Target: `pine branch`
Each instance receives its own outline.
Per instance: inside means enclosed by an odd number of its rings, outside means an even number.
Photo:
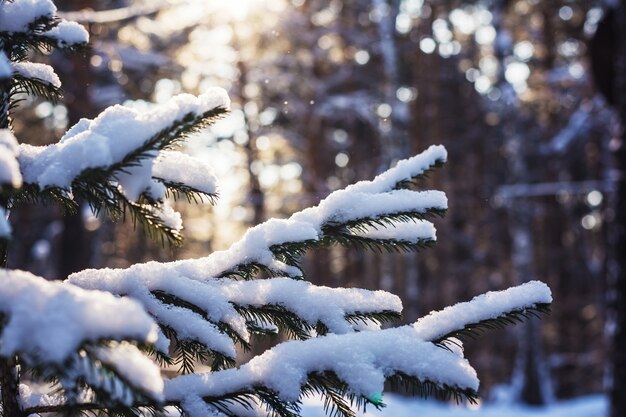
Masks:
[[[130,215],[134,228],[138,223],[142,225],[144,232],[154,241],[160,239],[164,247],[166,239],[170,246],[177,247],[182,246],[183,240],[183,236],[180,231],[171,227],[158,216],[152,212],[151,207],[157,208],[159,205],[152,205],[130,202],[122,194],[119,198],[126,210]]]
[[[313,327],[302,319],[296,314],[282,306],[269,304],[260,307],[252,306],[242,306],[234,305],[237,312],[246,319],[249,331],[258,334],[267,334],[266,326],[276,326],[279,331],[283,331],[290,339],[304,340],[310,338]]]
[[[142,159],[153,158],[156,152],[174,147],[189,135],[213,123],[224,115],[228,110],[223,107],[217,107],[201,114],[189,113],[169,126],[145,141],[143,145],[128,153],[122,160],[107,167],[89,168],[82,171],[72,182],[71,188],[76,195],[81,197],[90,204],[96,213],[103,211],[114,220],[122,218],[125,212],[130,214],[133,225],[140,223],[150,238],[155,239],[161,238],[162,245],[166,241],[173,246],[180,246],[182,242],[182,236],[179,231],[171,228],[150,210],[149,205],[129,201],[112,182],[117,174],[125,172],[129,169],[140,164]],[[179,192],[188,193],[188,198],[197,195],[191,188],[178,187]]]
[[[135,202],[129,201],[126,197],[108,177],[106,177],[107,173],[97,168],[85,170],[78,179],[73,182],[72,189],[76,197],[80,198],[90,205],[95,214],[103,214],[114,221],[123,220],[128,213],[134,228],[139,224],[147,235],[155,241],[160,239],[163,246],[167,242],[172,246],[182,246],[183,237],[179,230],[174,229],[169,226],[159,217],[152,212],[151,207],[159,207],[159,204],[152,204],[146,201]]]
[[[359,231],[368,228],[384,227],[392,226],[400,222],[412,222],[418,220],[428,220],[436,217],[443,218],[447,210],[439,208],[434,208],[430,207],[423,211],[404,211],[393,213],[385,213],[375,217],[357,219],[339,223],[332,221],[325,223],[322,227],[325,236],[331,237],[336,233],[340,233],[344,230],[354,230]]]
[[[394,189],[414,189],[418,187],[422,181],[428,179],[433,172],[437,169],[441,168],[445,165],[446,161],[441,159],[436,159],[433,164],[429,165],[423,172],[418,175],[408,179],[403,180],[397,183]]]
[[[302,387],[302,395],[307,397],[321,395],[324,403],[324,412],[330,417],[357,417],[353,407],[365,411],[366,404],[374,404],[379,410],[382,404],[373,402],[367,398],[350,393],[350,387],[340,379],[332,372],[322,372],[320,373],[311,373],[306,384]]]
[[[0,43],[5,45],[5,51],[9,52],[11,61],[20,62],[26,60],[33,51],[43,54],[48,54],[56,48],[62,49],[74,53],[87,53],[91,47],[87,44],[74,44],[68,45],[57,41],[57,40],[46,35],[46,33],[58,25],[62,21],[56,17],[42,16],[30,24],[27,32],[0,32]]]
[[[388,239],[372,239],[354,234],[369,228],[386,227],[393,226],[400,222],[411,222],[445,216],[446,210],[438,208],[429,208],[423,211],[388,213],[370,218],[363,218],[339,223],[330,221],[322,225],[322,234],[318,240],[304,240],[295,242],[291,241],[270,246],[271,250],[279,261],[299,268],[299,262],[305,252],[311,249],[325,246],[340,245],[344,246],[351,245],[370,250],[394,252],[411,252],[434,246],[435,241],[431,239],[420,239],[416,242]],[[224,271],[220,277],[240,277],[244,279],[252,279],[260,270],[271,276],[278,276],[285,275],[283,271],[273,271],[265,265],[253,264],[238,265],[239,270]],[[293,277],[297,279],[305,277]]]
[[[11,97],[18,94],[23,94],[41,97],[54,103],[60,100],[63,96],[61,88],[55,86],[44,80],[26,77],[18,73],[14,73],[11,84]],[[12,100],[14,104],[16,100]]]
[[[30,375],[51,384],[53,388],[52,395],[63,398],[63,403],[51,407],[50,411],[61,411],[65,414],[70,415],[77,414],[84,411],[99,412],[106,410],[107,415],[143,415],[137,414],[140,410],[134,405],[141,404],[141,409],[151,410],[158,414],[163,410],[162,405],[153,395],[137,386],[118,371],[114,365],[110,364],[98,357],[96,350],[107,345],[114,348],[118,342],[102,341],[103,342],[85,343],[75,356],[71,357],[63,364],[37,364],[33,366],[23,364]],[[82,404],[80,398],[86,392],[92,393],[93,404]],[[45,407],[36,406],[25,410],[25,415],[40,412],[47,412]]]
[[[373,322],[379,325],[381,325],[399,320],[402,318],[402,314],[398,312],[389,310],[382,310],[384,311],[368,312],[356,312],[346,315],[345,320],[355,325],[362,324],[366,325]]]
[[[218,193],[207,193],[185,184],[177,182],[167,181],[161,178],[153,177],[154,179],[159,181],[165,185],[166,189],[166,197],[172,197],[176,200],[179,200],[182,195],[186,198],[188,203],[202,204],[206,201],[213,205],[215,204],[218,198]]]
[[[225,278],[236,279],[251,280],[255,279],[258,275],[263,274],[267,277],[271,278],[276,277],[281,277],[286,275],[285,271],[271,268],[270,266],[256,262],[249,262],[235,265],[235,267],[224,271],[219,274],[217,278]],[[290,276],[290,278],[299,279],[305,278],[301,276],[298,277]]]
[[[271,390],[263,386],[255,385],[250,389],[226,394],[218,397],[206,396],[202,398],[205,402],[227,416],[232,417],[237,417],[240,415],[232,411],[233,406],[238,407],[242,407],[247,410],[254,410],[260,405],[265,409],[270,417],[299,417],[300,413],[300,405],[296,402],[287,402],[281,399]]]
[[[484,333],[491,330],[499,330],[508,326],[522,323],[526,320],[533,318],[539,318],[550,313],[550,304],[544,303],[540,303],[533,306],[522,309],[518,309],[507,312],[496,317],[484,320],[474,323],[465,324],[463,328],[449,332],[444,335],[434,339],[432,342],[441,347],[449,349],[445,343],[454,343],[449,340],[455,338],[463,339],[464,338],[478,339]]]
[[[272,245],[269,249],[275,256],[278,260],[286,264],[300,268],[300,260],[308,250],[319,247],[320,245],[320,241],[312,240],[302,240],[304,241],[292,242],[288,242],[281,244]],[[298,279],[304,279],[304,277],[292,277]],[[284,271],[279,274],[274,276],[280,276],[280,274],[284,275]]]
[[[123,409],[107,408],[98,403],[88,403],[49,405],[29,407],[24,410],[24,415],[36,415],[48,413],[55,413],[55,415],[61,415],[65,417],[83,416],[88,417],[110,417],[114,416],[129,417],[144,417],[148,416],[157,417],[166,417],[168,414],[161,408],[145,405]]]
[[[24,183],[20,189],[12,189],[5,193],[4,188],[2,195],[8,202],[8,208],[15,208],[24,204],[34,204],[49,205],[54,204],[60,206],[67,214],[75,214],[78,210],[78,205],[71,195],[67,191],[60,188],[51,187],[40,190],[38,186],[34,184]]]
[[[349,233],[342,233],[336,232],[329,240],[334,244],[345,246],[351,245],[358,248],[381,253],[385,252],[389,253],[416,252],[428,248],[435,247],[436,241],[432,239],[420,239],[414,242],[404,240],[382,239],[374,239],[360,236]]]
[[[232,367],[235,363],[234,358],[231,358],[217,351],[211,349],[196,340],[180,338],[178,332],[170,326],[160,324],[163,332],[174,344],[173,358],[169,360],[169,363],[179,366],[179,372],[185,374],[192,373],[197,363],[206,364],[210,362],[213,369],[217,370]],[[245,350],[249,350],[251,347],[248,342],[237,333],[232,327],[227,324],[222,322],[216,323],[210,320],[206,312],[193,304],[160,290],[156,290],[151,293],[159,300],[165,304],[184,308],[198,315],[207,321],[215,325],[220,331],[228,336],[233,342],[238,344]],[[158,317],[154,318],[158,321]]]
[[[457,403],[468,401],[473,404],[477,403],[479,397],[477,392],[471,389],[464,389],[456,387],[451,387],[445,384],[441,385],[428,381],[421,381],[414,377],[401,372],[397,372],[388,379],[393,389],[400,389],[410,393],[414,396],[419,396],[423,398],[435,398],[444,401],[448,401],[453,400]]]

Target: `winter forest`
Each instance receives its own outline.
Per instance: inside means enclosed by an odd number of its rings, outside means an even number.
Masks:
[[[619,417],[626,416],[626,54],[626,2],[615,0],[230,0],[0,0],[0,416],[355,417],[466,416]]]

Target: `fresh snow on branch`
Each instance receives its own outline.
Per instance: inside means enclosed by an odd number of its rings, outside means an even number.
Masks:
[[[493,291],[474,297],[471,301],[459,303],[439,311],[432,312],[421,318],[413,325],[419,336],[424,340],[433,341],[452,332],[463,329],[466,324],[474,324],[484,320],[494,319],[506,313],[518,310],[519,311],[529,308],[533,308],[540,304],[547,304],[552,302],[551,291],[545,283],[538,281],[531,281],[524,284],[501,291]]]
[[[263,386],[275,391],[284,401],[297,401],[310,373],[331,371],[349,385],[352,393],[371,399],[383,391],[385,379],[399,372],[439,385],[473,390],[477,390],[479,384],[475,371],[466,360],[454,353],[419,339],[410,325],[398,328],[378,331],[327,336],[303,341],[291,341],[283,343],[254,358],[248,363],[239,368],[203,374],[181,376],[165,382],[165,396],[167,401],[181,401],[184,408],[186,402],[194,403],[203,397],[217,397],[233,392],[250,390],[253,386]]]
[[[409,180],[423,174],[427,171],[432,168],[435,163],[445,163],[447,160],[447,152],[444,146],[440,145],[431,145],[428,149],[419,154],[407,159],[398,162],[396,166],[382,173],[370,181],[361,181],[346,187],[344,191],[349,192],[379,193],[389,191],[395,188],[398,183]]]
[[[57,9],[52,0],[18,0],[16,1],[3,1],[0,10],[0,26],[3,32],[14,33],[22,33],[35,32],[40,35],[47,37],[56,41],[58,47],[64,47],[87,43],[89,39],[88,32],[78,23],[62,20],[51,28],[43,30],[40,28],[33,30],[32,25],[38,21],[45,20],[50,23],[54,22]]]
[[[152,174],[155,179],[162,180],[167,183],[174,183],[183,184],[205,194],[213,195],[217,193],[217,180],[211,166],[206,162],[202,160],[177,151],[165,151],[160,152],[154,163]]]
[[[399,241],[414,243],[426,240],[429,241],[436,241],[436,230],[434,226],[431,222],[423,220],[419,220],[414,222],[405,222],[393,221],[383,226],[378,225],[376,226],[367,225],[351,232],[354,235],[370,239],[379,239]]]
[[[431,146],[426,152],[411,158],[400,162],[393,168],[377,177],[372,181],[363,181],[345,189],[333,192],[317,206],[306,209],[293,215],[288,219],[272,219],[249,229],[241,239],[226,250],[215,252],[204,258],[161,264],[161,268],[193,279],[208,280],[233,271],[239,266],[247,264],[260,264],[279,275],[294,277],[301,277],[302,273],[299,268],[280,262],[272,251],[272,247],[288,243],[299,243],[319,241],[323,235],[323,226],[409,212],[425,213],[430,209],[446,210],[447,200],[445,194],[439,191],[430,191],[418,192],[407,190],[394,190],[395,185],[403,181],[407,181],[422,174],[436,163],[445,161],[447,151],[441,146]],[[135,265],[125,270],[112,270],[107,273],[117,275],[134,274],[139,265]],[[401,228],[388,228],[388,232],[401,230]],[[407,238],[403,231],[401,239]],[[420,236],[425,232],[419,229]]]
[[[0,10],[0,28],[6,32],[26,32],[30,31],[30,25],[35,22],[43,18],[52,19],[57,11],[56,7],[51,0],[20,0],[16,1],[4,1]]]
[[[51,187],[70,188],[72,181],[88,168],[106,168],[120,162],[132,152],[140,148],[150,139],[166,128],[180,122],[189,114],[200,115],[218,107],[228,107],[229,100],[224,90],[215,88],[198,97],[186,94],[178,95],[166,104],[149,111],[143,112],[119,105],[108,108],[93,120],[83,119],[68,131],[59,143],[47,146],[37,147],[21,144],[19,159],[25,182],[37,184],[42,188]],[[123,191],[129,200],[134,201],[152,184],[152,164],[158,152],[147,152],[139,165],[127,167],[126,172],[118,174],[117,179]]]
[[[20,62],[18,63],[13,63],[13,67],[16,72],[26,78],[39,80],[49,84],[57,88],[61,87],[61,82],[58,76],[50,65],[28,62]]]
[[[313,327],[319,322],[325,325],[331,332],[344,333],[353,331],[353,325],[346,321],[346,316],[359,313],[364,314],[381,311],[401,312],[402,306],[399,297],[383,291],[320,287],[307,282],[284,278],[249,281],[240,281],[229,279],[210,280],[205,282],[198,281],[164,271],[161,264],[154,262],[135,267],[132,274],[111,274],[112,270],[87,270],[70,276],[68,282],[89,289],[98,289],[135,298],[162,324],[177,331],[179,339],[189,339],[199,341],[210,349],[231,357],[235,355],[233,342],[214,325],[221,322],[228,324],[244,341],[250,341],[245,319],[233,307],[261,307],[272,305],[283,307],[296,315]],[[158,292],[164,293],[195,306],[206,314],[208,321],[197,313],[186,308],[173,306],[160,301],[153,295]]]
[[[1,333],[0,356],[9,357],[18,353],[26,360],[36,363],[47,363],[61,365],[84,344],[88,342],[96,343],[103,340],[133,340],[146,343],[154,343],[157,337],[157,326],[145,312],[139,303],[129,298],[119,298],[109,293],[100,291],[88,291],[67,283],[52,282],[23,271],[9,270],[0,270],[0,312],[6,321]]]
[[[57,25],[43,34],[44,36],[57,41],[57,45],[62,48],[82,44],[86,44],[89,40],[89,35],[83,26],[75,22],[63,20]]]

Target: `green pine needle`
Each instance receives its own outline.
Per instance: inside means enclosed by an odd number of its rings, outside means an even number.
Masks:
[[[433,340],[432,342],[443,348],[449,349],[445,343],[454,343],[449,340],[452,338],[468,338],[475,339],[479,337],[488,330],[497,330],[502,329],[509,325],[513,325],[522,323],[526,320],[533,318],[538,318],[543,314],[550,314],[550,304],[541,303],[524,309],[509,311],[497,317],[480,321],[476,323],[465,324],[464,328],[455,330]]]
[[[176,200],[179,200],[181,196],[185,197],[188,203],[203,204],[205,201],[213,205],[216,203],[218,197],[218,193],[207,193],[196,189],[188,185],[181,183],[169,181],[156,177],[153,178],[163,183],[166,188],[166,197],[172,197]]]
[[[350,322],[354,325],[363,324],[368,324],[372,322],[380,325],[396,321],[402,319],[402,313],[390,310],[384,310],[382,311],[378,311],[363,313],[365,312],[356,312],[349,314],[345,316],[346,321]]]
[[[249,331],[258,334],[267,334],[267,327],[275,326],[280,331],[284,332],[289,338],[293,339],[304,340],[310,338],[313,327],[302,319],[296,314],[279,305],[270,304],[262,306],[247,306],[233,305],[237,312],[246,320]]]
[[[445,165],[445,161],[438,159],[434,161],[434,163],[427,168],[419,175],[410,179],[404,180],[399,182],[395,185],[394,189],[415,189],[419,186],[421,181],[429,178],[431,173]]]
[[[458,403],[468,401],[473,404],[476,403],[479,397],[477,392],[468,388],[464,388],[452,387],[444,384],[442,385],[426,380],[422,381],[415,377],[401,372],[397,372],[388,379],[392,388],[402,390],[409,393],[414,396],[418,396],[424,398],[433,398],[444,401],[448,401],[453,400]]]
[[[43,80],[34,78],[28,78],[16,72],[13,76],[11,86],[11,96],[22,94],[41,97],[56,104],[62,97],[62,93],[61,89]]]

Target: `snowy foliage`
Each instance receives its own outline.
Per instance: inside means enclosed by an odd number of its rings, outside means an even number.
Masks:
[[[151,262],[124,269],[85,270],[72,275],[65,282],[49,282],[24,271],[4,270],[0,273],[0,369],[3,409],[26,414],[79,411],[134,416],[162,412],[167,404],[191,417],[249,415],[258,411],[284,417],[299,416],[302,397],[318,393],[326,398],[328,412],[351,417],[351,406],[380,405],[385,381],[396,381],[425,396],[474,400],[479,380],[460,349],[450,347],[467,332],[546,309],[551,300],[549,288],[536,282],[502,292],[493,292],[427,316],[412,325],[382,329],[381,324],[399,318],[403,307],[397,296],[381,291],[320,287],[307,282],[299,261],[306,250],[340,244],[396,251],[414,251],[432,245],[436,238],[431,218],[443,215],[448,205],[442,191],[416,191],[417,179],[447,161],[445,148],[436,145],[373,178],[332,193],[320,203],[281,220],[275,218],[252,228],[228,250],[215,252],[203,258],[166,263]],[[208,164],[172,149],[187,135],[214,122],[226,112],[230,101],[223,90],[213,89],[200,96],[180,95],[143,113],[120,105],[106,109],[96,119],[79,121],[56,144],[38,147],[19,143],[7,129],[0,133],[0,186],[0,238],[5,263],[10,226],[6,219],[7,210],[19,210],[22,201],[52,201],[72,210],[79,197],[95,210],[118,220],[128,213],[154,237],[180,243],[182,220],[165,199],[167,195],[216,200],[217,183]],[[0,34],[17,45],[0,64],[0,76],[12,86],[3,103],[8,112],[15,92],[35,92],[55,99],[60,84],[51,68],[22,61],[32,44],[76,48],[88,39],[76,24],[54,20],[55,6],[47,0],[18,0],[0,3]],[[236,368],[237,348],[251,349],[254,335],[262,336],[281,332],[288,340]]]

